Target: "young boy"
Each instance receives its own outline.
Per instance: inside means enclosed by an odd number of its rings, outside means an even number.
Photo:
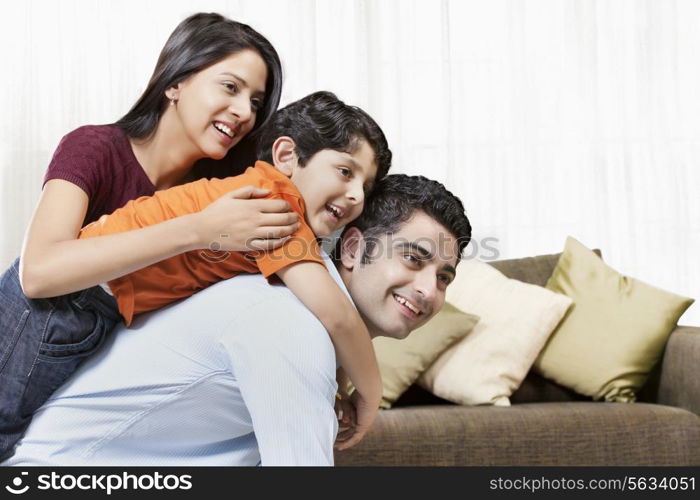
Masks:
[[[54,313],[62,315],[61,323],[65,327],[97,332],[111,329],[121,317],[129,327],[135,314],[157,309],[192,294],[214,283],[241,273],[261,273],[268,278],[275,274],[313,312],[328,331],[347,375],[368,402],[378,404],[381,397],[381,382],[369,335],[355,308],[327,271],[316,238],[327,236],[357,217],[362,211],[365,193],[370,190],[374,181],[387,174],[392,155],[380,127],[361,109],[345,105],[329,92],[317,92],[279,110],[263,132],[259,142],[260,160],[242,175],[223,179],[201,180],[158,192],[154,196],[140,198],[84,227],[79,237],[86,238],[126,231],[158,223],[164,220],[200,211],[226,193],[247,184],[270,190],[268,197],[285,199],[299,215],[300,227],[280,248],[267,252],[223,252],[191,251],[167,259],[101,285],[111,298],[96,287],[87,290],[75,300],[62,302]],[[57,364],[29,370],[30,375],[16,373],[17,369],[0,371],[0,385],[21,383],[25,386],[3,399],[3,414],[0,423],[0,457],[20,438],[17,432],[28,424],[32,414],[76,368],[82,358],[78,355],[65,360],[57,356]],[[57,352],[66,349],[91,353],[104,334],[90,334],[78,345],[47,346]]]

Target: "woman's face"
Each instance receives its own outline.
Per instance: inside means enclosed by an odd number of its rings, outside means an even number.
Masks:
[[[229,150],[251,131],[255,124],[257,113],[263,106],[265,98],[265,87],[267,76],[267,67],[258,53],[249,48],[231,55],[205,68],[166,92],[169,97],[174,93],[177,102],[173,106],[176,116],[176,123],[196,150],[196,156],[222,159]]]

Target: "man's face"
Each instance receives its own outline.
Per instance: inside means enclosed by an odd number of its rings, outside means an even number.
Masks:
[[[441,309],[444,303],[446,288],[454,278],[458,255],[458,243],[456,237],[443,226],[421,211],[417,211],[411,219],[402,225],[396,233],[390,235],[386,234],[373,238],[376,244],[370,254],[372,261],[367,264],[360,264],[361,243],[357,244],[353,252],[351,240],[362,236],[358,229],[353,228],[345,235],[341,260],[341,275],[372,337],[379,335],[403,339],[413,330],[423,325]]]

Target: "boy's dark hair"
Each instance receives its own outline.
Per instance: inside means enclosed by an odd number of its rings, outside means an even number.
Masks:
[[[394,174],[385,177],[376,184],[370,195],[366,198],[363,212],[358,218],[347,225],[345,231],[352,227],[356,227],[362,231],[366,243],[361,260],[363,264],[369,263],[378,237],[398,231],[401,225],[413,217],[416,211],[422,211],[444,227],[457,239],[459,256],[471,240],[471,226],[461,201],[440,183],[421,176],[410,176],[403,174]],[[337,249],[335,255],[339,257]]]
[[[280,109],[271,118],[265,127],[261,130],[258,142],[258,158],[272,164],[272,145],[278,137],[287,136],[294,140],[296,153],[301,166],[305,166],[314,154],[324,149],[331,149],[351,153],[357,149],[359,140],[366,140],[374,152],[377,169],[376,181],[383,178],[390,168],[392,155],[385,137],[380,127],[368,114],[358,107],[347,105],[330,92],[320,91],[311,94]]]

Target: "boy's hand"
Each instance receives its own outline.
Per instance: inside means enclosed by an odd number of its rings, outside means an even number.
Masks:
[[[339,416],[339,431],[334,448],[338,450],[344,450],[349,448],[361,441],[366,433],[370,428],[376,417],[378,412],[378,408],[367,405],[367,403],[362,397],[358,391],[354,391],[349,401],[345,398],[336,401],[336,412]],[[347,423],[340,418],[339,404],[344,405],[346,401],[352,409]],[[346,418],[346,406],[340,406],[343,412],[342,417]]]
[[[339,426],[338,431],[338,435],[336,439],[336,443],[341,442],[346,440],[354,434],[354,429],[356,425],[356,415],[355,408],[346,393],[342,395],[339,394],[335,402],[335,410]]]

